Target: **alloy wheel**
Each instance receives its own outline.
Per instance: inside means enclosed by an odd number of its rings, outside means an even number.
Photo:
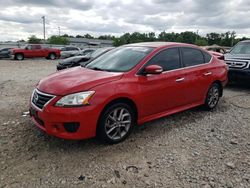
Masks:
[[[17,60],[23,60],[23,55],[21,54],[17,54],[16,57]]]
[[[207,103],[210,108],[214,108],[217,104],[219,100],[219,89],[216,84],[215,86],[214,84],[214,86],[210,88],[208,95],[208,103]]]
[[[50,58],[51,60],[55,60],[56,57],[55,54],[50,54]]]
[[[105,131],[107,136],[112,140],[119,140],[126,136],[129,131],[130,128],[132,123],[132,117],[130,113],[126,108],[122,107],[118,107],[114,109],[113,109],[108,115],[105,121]]]

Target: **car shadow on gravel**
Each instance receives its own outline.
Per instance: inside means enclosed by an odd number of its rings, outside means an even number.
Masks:
[[[229,83],[228,85],[227,83],[226,89],[228,89],[234,91],[245,91],[250,92],[250,83],[241,83],[243,84],[235,83]]]
[[[138,147],[142,146],[149,142],[150,140],[155,138],[164,136],[169,134],[172,130],[179,129],[190,129],[190,124],[202,121],[204,117],[212,113],[221,112],[227,110],[227,105],[223,98],[215,110],[211,111],[206,111],[199,107],[194,108],[152,121],[139,126],[136,126],[132,134],[128,139],[121,143],[115,145],[111,145],[103,144],[99,142],[94,138],[85,140],[66,140],[47,135],[47,134],[35,127],[29,118],[22,123],[27,127],[22,130],[24,135],[17,145],[14,147],[18,147],[25,146],[29,148],[29,151],[38,152],[44,151],[53,152],[59,152],[63,151],[72,152],[82,152],[87,153],[91,152],[104,150],[111,147],[118,150],[125,147],[134,150]]]
[[[203,109],[204,108],[200,106],[191,109],[174,114],[151,121],[144,124],[140,126],[137,126],[134,132],[136,133],[134,134],[141,134],[143,135],[144,130],[145,130],[150,133],[151,130],[152,132],[152,129],[159,129],[159,133],[164,135],[164,131],[160,131],[163,129],[164,130],[171,131],[172,129],[179,128],[184,128],[188,125],[195,122],[202,120],[207,113],[212,113],[213,111],[217,111],[218,109],[213,110],[211,111],[207,111]]]

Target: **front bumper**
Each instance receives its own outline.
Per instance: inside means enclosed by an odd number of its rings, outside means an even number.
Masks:
[[[242,82],[246,82],[248,81],[249,83],[250,79],[250,69],[240,70],[229,69],[228,75],[229,81],[236,81],[241,83]]]
[[[45,106],[43,110],[39,110],[36,106],[31,103],[30,106],[30,111],[31,117],[36,126],[47,133],[49,135],[65,139],[69,139],[76,140],[85,139],[95,137],[96,133],[96,127],[100,111],[94,106],[89,106],[70,108],[55,107],[55,106],[49,104]],[[72,129],[72,125],[80,125],[74,128]],[[71,127],[66,127],[70,125]]]
[[[61,65],[57,65],[57,69],[58,71],[61,70],[68,68],[66,67]]]

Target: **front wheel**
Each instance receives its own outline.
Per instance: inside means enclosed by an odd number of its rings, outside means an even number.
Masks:
[[[117,103],[108,107],[101,115],[99,123],[97,129],[97,137],[101,142],[113,144],[118,143],[124,140],[128,137],[132,130],[135,124],[135,116],[134,112],[130,106],[124,103]]]
[[[24,59],[24,58],[23,54],[16,54],[15,57],[16,60],[20,60],[19,61]]]
[[[56,59],[56,55],[54,53],[50,53],[52,54],[49,54],[49,59],[54,60]]]
[[[214,83],[209,89],[207,94],[204,106],[207,110],[211,110],[215,108],[217,105],[219,101],[220,97],[220,87],[218,83]]]

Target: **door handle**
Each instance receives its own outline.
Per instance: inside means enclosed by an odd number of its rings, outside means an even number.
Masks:
[[[207,72],[202,75],[206,76],[212,75],[212,72]]]
[[[185,80],[185,78],[179,78],[175,80],[177,81],[175,82],[181,82]]]

